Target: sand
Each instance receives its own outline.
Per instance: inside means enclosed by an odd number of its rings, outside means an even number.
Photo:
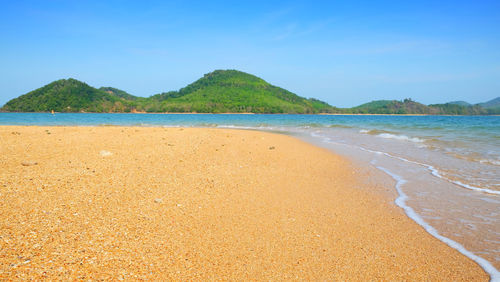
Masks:
[[[215,129],[119,127],[31,127],[1,126],[0,131],[0,279],[59,279],[238,280],[464,280],[487,281],[488,277],[478,265],[426,233],[422,228],[406,217],[402,211],[379,193],[372,193],[364,180],[371,176],[356,167],[348,160],[289,136],[253,131]]]

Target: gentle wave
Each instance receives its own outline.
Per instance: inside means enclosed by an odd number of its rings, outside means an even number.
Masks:
[[[430,171],[432,175],[436,177],[470,190],[472,190],[489,194],[500,195],[500,191],[498,191],[486,188],[482,188],[466,184],[460,181],[450,179],[442,175],[442,174],[438,169],[433,166],[428,164],[410,160],[402,157],[390,154],[385,152],[372,150],[356,145],[349,145],[355,147],[363,151],[385,156],[403,161],[409,163],[415,164],[426,168]],[[340,144],[333,141],[331,138],[325,137],[315,133],[310,133],[311,136],[317,138],[321,138],[323,142],[328,143],[333,143]]]
[[[479,159],[479,162],[482,163],[489,164],[493,165],[500,166],[500,160],[484,159]]]
[[[280,131],[278,132],[285,131],[286,130],[282,127],[264,126],[252,126],[234,125],[217,125],[217,128],[234,129],[253,130],[258,130],[275,132]]]
[[[370,130],[365,129],[361,129],[360,131],[359,129],[359,133],[372,135],[376,135],[378,137],[388,139],[392,139],[417,143],[422,143],[426,141],[427,140],[423,139],[416,137],[409,137],[405,135],[399,134],[390,133],[390,132],[382,130],[378,130],[374,129]]]
[[[372,135],[376,135],[384,133],[390,133],[389,131],[376,129],[361,129],[359,132],[359,133]]]
[[[383,133],[376,135],[379,137],[387,139],[394,139],[403,141],[407,141],[417,143],[421,143],[426,142],[424,141],[426,140],[415,137],[409,137],[405,135],[398,135],[387,133]]]
[[[326,126],[329,128],[341,128],[350,129],[354,127],[352,126],[338,124],[333,124]]]
[[[500,166],[500,159],[493,157],[488,159],[488,156],[482,156],[477,152],[471,152],[464,148],[467,146],[460,141],[445,141],[438,138],[430,138],[408,137],[407,135],[399,134],[395,134],[395,133],[377,129],[361,129],[358,133],[372,135],[380,138],[417,143],[419,147],[434,150],[444,151],[446,154],[456,158],[472,162],[496,166]]]
[[[319,128],[324,127],[324,125],[319,123],[305,123],[301,125],[301,127],[306,128]]]
[[[500,195],[500,191],[484,188],[477,187],[466,184],[459,181],[449,179],[449,178],[445,177],[440,173],[438,169],[431,165],[410,160],[384,152],[371,150],[358,146],[361,150],[377,154],[381,154],[393,158],[406,162],[418,165],[426,168],[430,171],[432,175],[439,178],[467,189],[490,194]]]
[[[447,152],[445,153],[456,158],[472,162],[476,162],[478,163],[492,165],[496,166],[500,166],[500,161],[499,159],[495,159],[483,158],[477,153],[465,153],[459,154],[456,152]]]

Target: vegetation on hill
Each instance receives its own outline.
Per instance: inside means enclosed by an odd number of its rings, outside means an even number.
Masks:
[[[327,104],[315,99],[306,99],[279,87],[274,86],[255,76],[243,72],[232,70],[218,70],[205,75],[202,78],[177,91],[172,91],[151,96],[149,101],[143,104],[144,110],[148,112],[197,112],[220,113],[228,112],[237,113],[241,112],[264,113],[312,113],[333,112],[334,108]]]
[[[17,98],[13,99],[6,103],[2,109],[5,111],[20,112],[45,112],[53,110],[59,112],[113,112],[123,110],[126,106],[118,97],[109,94],[101,90],[96,89],[80,81],[71,79],[63,79],[55,81],[45,86],[30,92]]]
[[[487,102],[478,104],[480,106],[489,110],[493,111],[500,112],[500,97],[498,97],[496,98],[491,100]]]
[[[358,114],[431,114],[430,109],[425,105],[416,102],[409,99],[405,99],[404,101],[400,101],[392,100],[393,101],[385,100],[375,101],[358,106],[347,110],[348,112]]]
[[[363,104],[359,106],[344,110],[348,112],[351,113],[369,114],[367,113],[383,113],[391,103],[395,102],[396,101],[386,100],[376,100],[378,101],[374,101],[367,103]]]
[[[489,110],[477,105],[471,105],[467,106],[454,103],[439,104],[425,105],[414,101],[410,99],[406,99],[402,101],[392,100],[381,100],[368,103],[348,109],[343,109],[345,113],[362,114],[417,114],[440,115],[480,115],[500,113],[500,111],[497,112]]]
[[[258,77],[242,72],[234,70],[216,70],[179,90],[160,93],[147,98],[134,96],[122,90],[111,87],[102,87],[97,89],[75,79],[64,79],[56,81],[12,100],[5,104],[1,111],[16,112],[47,112],[53,110],[57,112],[185,112],[208,113],[293,113],[302,114],[325,113],[352,114],[436,114],[467,115],[500,114],[500,97],[485,103],[473,105],[460,101],[443,104],[425,105],[406,98],[404,101],[386,100],[375,101],[351,108],[342,109],[333,107],[322,101],[312,98],[306,99],[279,87],[270,84]]]
[[[453,101],[451,102],[446,103],[449,104],[454,104],[462,106],[471,106],[471,104],[467,102],[463,101]]]
[[[463,105],[454,104],[450,103],[447,103],[443,104],[435,104],[429,105],[429,107],[433,113],[451,115],[485,115],[490,114],[489,111],[477,105],[461,106]]]
[[[139,99],[139,97],[132,95],[122,90],[116,88],[110,87],[102,87],[98,89],[101,90],[107,93],[122,99],[132,101]]]

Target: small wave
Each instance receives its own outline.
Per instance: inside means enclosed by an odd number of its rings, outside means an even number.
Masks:
[[[343,128],[347,129],[354,128],[351,126],[344,125],[338,124],[330,124],[332,125],[328,125],[327,127],[332,128]]]
[[[472,162],[477,162],[483,164],[489,165],[500,166],[500,159],[496,158],[497,159],[485,158],[480,153],[474,152],[468,152],[463,149],[462,150],[455,148],[448,148],[444,150],[446,154],[456,158],[461,159]]]
[[[322,140],[322,142],[327,143],[341,144],[346,145],[357,148],[363,151],[368,152],[379,155],[384,155],[391,158],[398,159],[398,160],[424,167],[434,176],[464,188],[475,191],[489,194],[500,195],[500,191],[486,188],[482,188],[474,186],[455,180],[450,179],[442,175],[442,174],[438,169],[433,166],[428,164],[410,160],[405,158],[381,151],[371,150],[358,145],[346,144],[332,141],[332,139],[316,133],[310,133],[311,137],[317,138]]]
[[[196,124],[196,126],[203,127],[216,127],[220,126],[216,123],[208,123],[202,122],[204,123],[200,123]]]
[[[500,160],[484,159],[480,159],[479,162],[485,164],[489,164],[493,165],[500,166]]]
[[[378,137],[386,139],[392,139],[402,141],[406,141],[416,143],[423,143],[427,141],[427,140],[415,137],[409,137],[405,135],[400,135],[392,133],[388,131],[372,129],[372,130],[365,129],[361,129],[360,131],[359,129],[359,133],[364,134],[375,135]]]
[[[427,164],[409,160],[405,158],[397,156],[384,152],[376,151],[364,148],[365,147],[358,147],[360,150],[368,152],[378,154],[380,154],[406,162],[415,164],[426,168],[430,171],[432,175],[436,177],[470,190],[491,194],[500,195],[500,191],[485,188],[481,188],[469,185],[456,180],[452,180],[443,176],[434,166]]]
[[[379,137],[387,139],[393,139],[397,140],[406,141],[417,143],[421,143],[426,142],[424,141],[426,140],[415,137],[409,137],[405,135],[397,135],[389,133],[383,133],[376,135]]]
[[[389,133],[389,132],[384,130],[370,129],[361,129],[359,132],[359,133],[372,135],[376,135],[385,133]]]
[[[253,126],[233,125],[218,125],[214,127],[220,128],[233,129],[255,130],[259,130],[276,132],[280,132],[285,131],[285,129],[280,127],[265,126],[263,125]]]
[[[410,207],[406,205],[406,203],[408,196],[402,191],[401,186],[405,184],[407,181],[398,175],[395,174],[383,167],[377,166],[378,169],[384,172],[390,176],[397,182],[395,187],[399,195],[395,202],[396,204],[404,210],[407,216],[423,227],[427,232],[433,236],[471,259],[481,266],[486,272],[490,275],[491,281],[500,281],[500,272],[488,261],[483,258],[476,255],[467,249],[459,243],[447,237],[440,235],[436,229],[430,225],[418,214]]]
[[[217,125],[216,127],[220,128],[235,129],[261,129],[258,127],[247,126],[231,125]]]
[[[319,128],[324,127],[324,125],[317,123],[304,123],[306,124],[302,124],[301,127],[304,128]]]

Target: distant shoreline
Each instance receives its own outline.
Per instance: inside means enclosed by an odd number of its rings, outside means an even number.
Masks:
[[[371,114],[349,113],[259,113],[243,112],[212,113],[183,112],[54,112],[54,114],[156,114],[189,115],[315,115],[338,116],[452,116],[450,117],[457,116],[500,116],[500,115],[496,114],[489,115],[485,114],[481,115],[462,115],[440,114]],[[41,113],[51,114],[51,112],[1,112],[0,110],[0,114],[5,113],[16,113],[20,114]]]

